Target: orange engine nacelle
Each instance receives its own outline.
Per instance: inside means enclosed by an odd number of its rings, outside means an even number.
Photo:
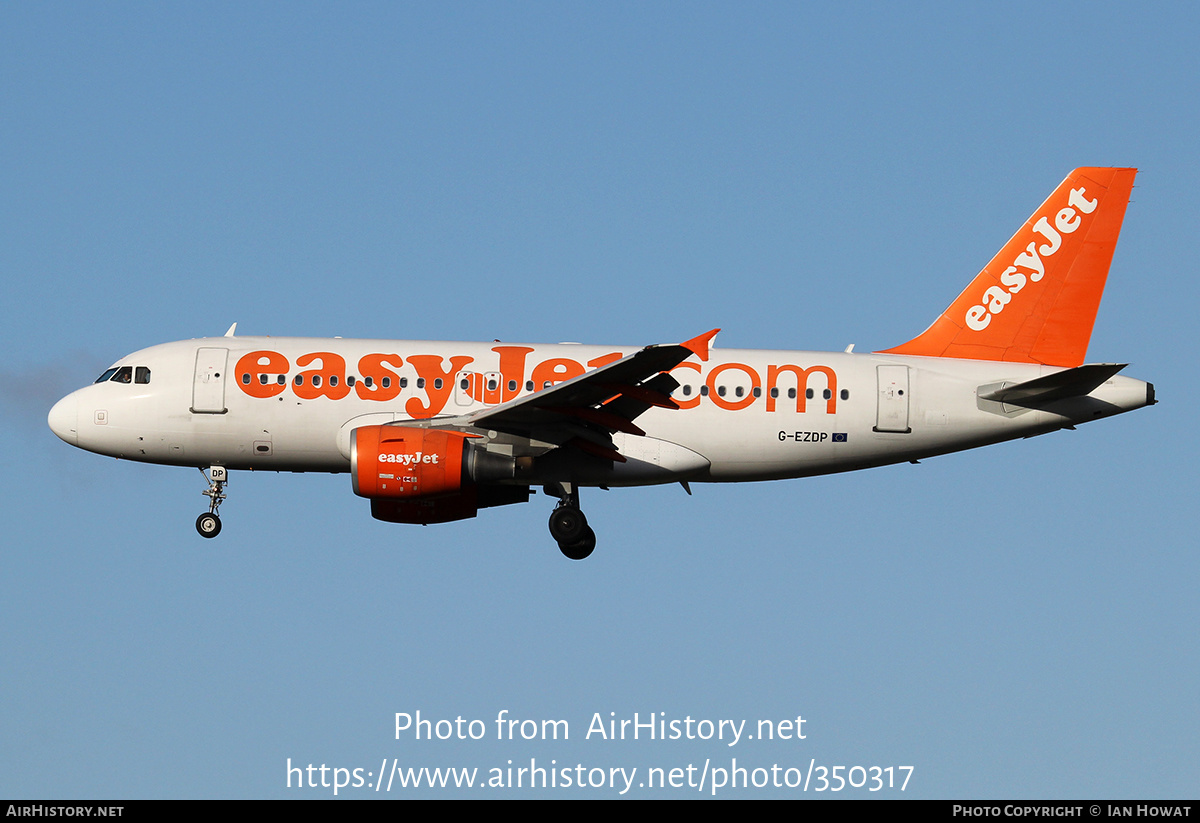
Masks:
[[[516,470],[515,458],[473,447],[467,442],[475,436],[459,432],[386,425],[362,427],[354,430],[350,442],[352,483],[355,494],[371,499],[372,517],[388,522],[418,524],[440,523],[475,517],[478,509],[527,501],[530,494],[528,485],[512,484]]]
[[[469,435],[457,432],[396,426],[366,426],[354,430],[351,440],[351,471],[354,492],[360,496],[374,499],[429,497],[456,493],[464,488],[464,453]]]

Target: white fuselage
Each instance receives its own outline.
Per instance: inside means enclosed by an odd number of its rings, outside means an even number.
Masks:
[[[349,435],[357,426],[458,416],[523,397],[637,351],[635,347],[256,337],[221,337],[169,343],[138,351],[113,365],[133,367],[142,382],[109,380],[80,389],[60,401],[50,413],[50,426],[65,441],[92,452],[143,462],[232,469],[340,472],[350,470]],[[1090,393],[1036,409],[1009,407],[979,395],[1063,370],[1034,364],[874,354],[712,349],[706,362],[692,357],[671,370],[680,387],[671,394],[680,409],[651,408],[635,420],[646,436],[617,432],[612,443],[630,461],[607,466],[556,467],[559,477],[584,485],[631,485],[680,481],[734,482],[809,476],[905,461],[1032,435],[1139,408],[1153,401],[1152,387],[1142,381],[1115,375]],[[545,453],[556,444],[533,437],[521,442],[484,430],[489,448],[514,456]]]

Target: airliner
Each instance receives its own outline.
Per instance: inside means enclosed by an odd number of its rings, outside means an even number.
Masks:
[[[580,560],[592,554],[597,538],[580,507],[580,489],[679,483],[690,494],[690,484],[776,480],[849,471],[904,462],[1058,430],[1154,404],[1154,385],[1118,374],[1127,364],[1085,362],[1086,351],[1136,174],[1133,168],[1081,168],[1074,170],[927,330],[900,346],[872,353],[749,350],[714,348],[715,328],[681,343],[641,347],[301,338],[236,335],[236,323],[222,336],[162,344],[133,353],[54,405],[47,420],[55,435],[75,447],[120,459],[197,468],[204,474],[209,507],[195,521],[200,536],[216,537],[230,470],[349,473],[353,493],[369,500],[372,517],[393,523],[432,524],[474,517],[483,508],[526,502],[536,487],[557,500],[548,527],[564,556]]]

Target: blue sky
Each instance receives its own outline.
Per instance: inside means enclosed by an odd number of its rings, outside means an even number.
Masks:
[[[286,762],[376,770],[386,757],[415,767],[636,767],[841,765],[915,767],[903,797],[1194,797],[1200,745],[1195,475],[1195,364],[1198,88],[1197,13],[1183,4],[456,4],[25,4],[0,6],[0,258],[3,274],[4,595],[0,604],[0,795],[42,797],[328,797],[332,790],[287,788]],[[717,346],[862,351],[898,344],[925,328],[1072,167],[1127,164],[1140,169],[1088,360],[1121,363],[1157,387],[1160,405],[1068,432],[892,468],[770,484],[589,492],[583,502],[600,544],[587,563],[565,562],[547,535],[548,497],[434,528],[376,523],[344,475],[234,474],[219,540],[201,541],[191,524],[205,504],[199,472],[116,462],[68,448],[45,427],[48,406],[123,355],[158,342],[220,334],[235,320],[244,334],[645,344],[678,341],[720,325]],[[593,716],[758,720],[805,717],[805,740],[609,741],[583,738]],[[487,722],[484,741],[395,739],[396,712]],[[494,719],[502,709],[514,718],[568,720],[570,741],[496,741]],[[616,796],[608,789],[432,791],[430,796]],[[824,796],[750,787],[723,796]],[[633,796],[688,797],[695,789],[632,789]]]

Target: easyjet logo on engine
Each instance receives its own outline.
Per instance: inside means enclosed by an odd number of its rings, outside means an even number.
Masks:
[[[435,453],[425,454],[419,451],[411,454],[403,454],[387,453],[378,455],[378,462],[383,463],[391,463],[402,464],[406,466],[417,464],[437,464],[439,461],[439,455]]]
[[[966,327],[974,331],[981,331],[988,327],[993,317],[1002,313],[1016,295],[1024,289],[1029,282],[1036,283],[1041,281],[1045,275],[1047,263],[1063,245],[1063,236],[1075,233],[1083,223],[1083,215],[1091,215],[1098,203],[1097,199],[1087,199],[1085,188],[1081,186],[1070,190],[1067,207],[1060,209],[1054,216],[1053,225],[1047,216],[1038,217],[1031,230],[1047,242],[1039,244],[1038,237],[1032,240],[999,277],[1000,283],[986,289],[977,304],[967,309],[965,316]]]

